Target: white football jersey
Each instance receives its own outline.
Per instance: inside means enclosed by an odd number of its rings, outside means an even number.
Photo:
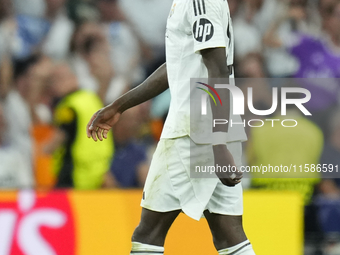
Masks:
[[[226,0],[174,0],[168,19],[166,33],[166,61],[168,78],[171,95],[171,101],[168,116],[164,126],[161,138],[174,138],[189,135],[197,143],[210,143],[205,139],[201,139],[197,136],[193,135],[193,129],[190,129],[190,92],[191,94],[190,81],[191,78],[208,78],[208,70],[203,62],[200,50],[211,48],[223,47],[226,48],[226,53],[227,65],[232,65],[234,57],[234,43],[233,32],[229,8],[228,4]],[[229,127],[229,142],[234,141],[243,141],[247,139],[242,125]],[[211,137],[212,128],[209,122],[210,128],[202,127],[200,132],[206,132],[211,133],[200,137]],[[230,115],[234,122],[241,123],[241,116]]]

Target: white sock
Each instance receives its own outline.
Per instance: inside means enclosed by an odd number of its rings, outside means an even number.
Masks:
[[[137,242],[132,242],[132,247],[130,255],[163,255],[164,253],[164,247],[151,245],[141,243]]]
[[[255,255],[255,253],[253,250],[252,246],[249,241],[250,240],[247,240],[243,242],[234,246],[224,249],[218,251],[218,254],[221,255]]]

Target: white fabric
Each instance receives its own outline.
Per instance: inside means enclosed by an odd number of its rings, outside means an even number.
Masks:
[[[258,29],[260,31],[261,35],[265,35],[264,34],[277,16],[279,10],[282,6],[278,4],[278,0],[264,0],[262,6],[254,16],[252,21]]]
[[[70,60],[70,64],[72,68],[78,79],[79,85],[81,89],[89,90],[95,92],[97,92],[99,86],[97,81],[95,78],[91,73],[89,65],[85,59],[84,59],[80,54],[76,53],[71,56]]]
[[[159,255],[164,253],[164,247],[140,243],[138,242],[132,242],[131,255],[135,254],[142,255],[148,255],[153,254],[151,255],[159,254]],[[134,253],[135,252],[137,253]]]
[[[214,165],[212,145],[195,145],[189,137],[185,137],[174,139],[161,139],[158,144],[152,160],[143,193],[143,198],[141,202],[141,206],[147,209],[160,212],[166,212],[180,209],[191,218],[198,220],[203,216],[203,212],[207,209],[212,213],[216,213],[226,215],[242,215],[243,211],[243,206],[242,187],[240,184],[233,187],[228,187],[222,184],[220,180],[213,174],[209,176],[210,178],[193,178],[190,175],[190,164],[199,166],[203,165],[210,166]],[[242,149],[241,142],[227,143],[227,145],[238,167],[242,164],[241,159]]]
[[[235,48],[235,55],[237,58],[241,58],[246,56],[247,54],[255,52],[260,52],[262,48],[262,38],[260,32],[255,28],[254,24],[246,22],[243,18],[237,18],[239,19],[234,20],[233,25],[234,23],[235,43],[236,47]]]
[[[212,140],[212,145],[219,145],[226,144],[228,139],[227,138],[227,133],[225,132],[214,132],[212,136],[213,142]]]
[[[3,186],[22,187],[31,187],[33,183],[33,171],[32,167],[33,163],[33,143],[31,135],[32,122],[29,107],[17,91],[12,90],[7,96],[3,106],[7,127],[6,137],[8,141],[9,147],[3,148],[0,149],[0,160],[1,164],[0,169],[0,178]]]
[[[166,57],[168,78],[171,95],[171,102],[168,116],[163,129],[161,138],[174,138],[189,135],[193,138],[196,143],[211,143],[211,125],[209,122],[210,128],[203,128],[207,134],[192,137],[192,132],[195,127],[190,127],[190,111],[191,95],[197,87],[190,87],[190,78],[208,78],[208,72],[206,67],[203,62],[202,57],[199,51],[206,48],[225,47],[227,55],[227,64],[232,66],[234,49],[233,38],[233,33],[228,4],[226,1],[214,0],[199,0],[193,1],[179,0],[175,0],[171,11],[168,20],[166,36]],[[230,137],[229,142],[246,140],[246,136],[242,125],[229,127]],[[234,122],[241,122],[240,116],[236,115],[231,117]],[[210,137],[208,141],[202,138]],[[197,7],[200,2],[200,8]],[[233,111],[231,104],[231,112]]]
[[[128,25],[124,22],[113,22],[109,23],[104,23],[102,26],[109,43],[110,47],[110,57],[113,68],[116,76],[121,76],[128,77],[134,82],[139,79],[140,67],[138,64],[140,61],[140,50],[137,38],[133,33]]]
[[[33,141],[31,135],[32,121],[30,112],[29,107],[27,104],[18,92],[13,89],[7,96],[4,105],[4,110],[6,121],[8,125],[7,132],[7,136],[10,143],[21,150],[23,156],[32,164]]]
[[[163,1],[155,0],[120,0],[119,2],[122,9],[127,18],[133,25],[136,31],[143,40],[145,42],[153,48],[164,48],[165,39],[164,38],[166,20],[171,4],[171,0],[161,0]]]
[[[59,60],[65,59],[68,55],[69,51],[71,38],[74,31],[74,25],[72,21],[66,15],[65,11],[61,11],[53,21],[52,25],[42,47],[43,52],[48,56],[54,59]]]
[[[14,0],[14,5],[15,13],[22,14],[30,15],[38,17],[44,17],[46,9],[46,4],[44,0],[24,0],[26,1],[20,0]]]
[[[30,162],[27,162],[18,149],[16,149],[13,147],[8,146],[6,147],[0,147],[0,188],[12,189],[15,188],[33,188],[33,176],[30,165]]]
[[[298,71],[299,65],[298,61],[283,47],[279,48],[275,48],[265,47],[264,55],[266,62],[266,67],[270,75],[274,77],[281,77],[290,76],[294,74]],[[288,40],[290,43],[294,41],[292,38],[292,30],[290,22],[286,21],[278,27],[277,34],[280,40],[284,42]]]

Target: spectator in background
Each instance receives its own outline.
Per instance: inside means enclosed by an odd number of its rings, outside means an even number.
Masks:
[[[134,32],[138,38],[141,46],[144,69],[146,69],[146,76],[148,76],[162,64],[165,62],[165,31],[167,18],[173,2],[172,0],[165,0],[161,1],[157,0],[141,0],[137,1],[133,0],[117,0],[127,20],[132,26]]]
[[[165,34],[167,17],[171,8],[172,0],[159,1],[157,0],[141,0],[137,1],[131,0],[116,0],[119,4],[127,22],[130,24],[132,29],[138,40],[140,48],[142,61],[141,63],[145,71],[145,77],[150,75],[160,66],[165,62]],[[153,99],[152,104],[151,111],[152,125],[160,126],[163,118],[167,115],[170,103],[170,91],[165,91],[165,92]],[[173,8],[177,8],[174,5]]]
[[[265,78],[266,76],[265,71],[263,65],[264,61],[262,55],[258,53],[250,53],[241,59],[236,67],[237,72],[236,76],[241,78],[237,78],[237,84],[242,90],[246,98],[250,97],[250,94],[248,97],[248,88],[252,88],[252,94],[251,96],[254,107],[259,110],[270,109],[272,100],[271,87],[269,84],[269,80]],[[247,121],[258,117],[249,111],[248,107],[245,107],[246,111],[243,117]],[[246,127],[247,136],[251,135],[250,132],[249,127]]]
[[[26,58],[31,55],[39,52],[44,40],[48,34],[51,24],[45,17],[33,16],[25,14],[15,14],[15,29],[13,38],[11,44],[15,45],[13,46],[11,54],[17,59],[21,59]]]
[[[53,59],[58,60],[62,60],[68,57],[71,38],[74,30],[74,25],[72,21],[67,17],[65,6],[66,0],[45,0],[46,9],[44,17],[51,23],[50,27],[47,35],[42,44],[42,52],[46,55]]]
[[[13,43],[14,41],[16,29],[16,24],[15,17],[11,0],[0,0],[0,64],[2,63],[4,59],[10,59],[11,57],[11,53],[14,52],[16,45]]]
[[[291,38],[291,34],[294,33],[317,34],[319,31],[319,26],[316,21],[317,16],[308,5],[308,0],[289,0],[281,3],[276,13],[277,19],[272,21],[277,31],[277,37],[281,40],[287,41],[287,38]],[[290,77],[295,74],[299,67],[298,61],[283,47],[276,47],[271,44],[266,42],[270,39],[267,32],[264,36],[265,47],[264,53],[266,60],[266,66],[270,75],[273,77]]]
[[[333,166],[339,166],[340,168],[340,109],[338,108],[333,112],[331,116],[330,125],[330,135],[325,144],[320,162],[321,164],[325,164],[329,165],[330,164]],[[340,172],[336,173],[335,168],[333,172],[328,172],[323,174],[323,178],[333,178],[333,180],[340,189]]]
[[[333,0],[331,4],[327,5],[326,10],[320,10],[323,18],[323,33],[318,37],[312,36],[298,31],[294,32],[288,37],[283,40],[277,37],[277,32],[278,24],[277,22],[268,30],[265,42],[268,46],[275,47],[284,47],[299,61],[299,68],[294,76],[300,78],[336,78],[340,77],[340,58],[338,53],[340,46],[340,29],[339,31],[340,21],[339,15],[340,9],[340,2],[337,0]],[[304,9],[292,9],[294,10],[290,10],[290,16],[294,16],[296,20],[304,16]],[[285,16],[287,20],[289,16]],[[296,8],[302,8],[300,7],[293,7]],[[284,18],[281,22],[285,21]]]
[[[43,81],[44,77],[39,76],[39,70],[42,58],[38,56],[32,56],[23,60],[17,60],[14,64],[14,75],[13,84],[8,84],[4,83],[0,84],[0,89],[4,102],[4,110],[8,128],[7,131],[7,136],[11,144],[13,144],[21,153],[21,157],[24,159],[32,175],[33,160],[32,162],[33,152],[33,142],[31,132],[33,122],[39,121],[36,111],[36,104],[41,93],[44,83]]]
[[[235,43],[235,53],[236,63],[247,55],[253,53],[260,53],[262,49],[261,42],[261,33],[257,28],[254,23],[246,20],[242,14],[242,2],[238,0],[229,0],[228,2],[230,10],[231,17],[233,18],[233,22]]]
[[[65,63],[55,66],[51,76],[49,93],[55,103],[54,114],[54,123],[58,129],[52,141],[46,146],[45,150],[50,153],[54,153],[55,159],[55,171],[58,175],[56,187],[61,188],[92,189],[96,189],[101,187],[104,181],[104,175],[109,169],[109,165],[113,155],[113,143],[111,135],[107,143],[95,143],[84,136],[83,129],[84,121],[91,117],[92,113],[103,107],[101,101],[97,95],[91,92],[79,89],[77,78]]]
[[[3,107],[3,103],[0,99],[0,163],[0,189],[7,189],[28,188],[32,188],[34,185],[32,170],[29,162],[27,162],[20,152],[20,148],[15,144],[11,143],[6,139],[7,125]]]
[[[108,104],[117,98],[129,88],[126,79],[121,76],[117,76],[111,63],[110,54],[110,47],[106,36],[101,26],[95,23],[90,22],[86,22],[79,25],[74,33],[71,46],[72,54],[70,60],[71,65],[79,81],[80,88],[92,91],[98,94],[104,103]]]
[[[289,167],[292,165],[297,167],[296,172],[275,172],[269,171],[265,174],[259,173],[252,173],[252,186],[256,188],[267,190],[275,190],[280,191],[284,190],[300,192],[303,197],[306,204],[308,204],[314,191],[314,187],[320,178],[319,173],[315,172],[301,173],[299,169],[300,165],[305,166],[305,164],[318,164],[321,156],[323,145],[323,136],[321,131],[317,126],[302,115],[295,105],[287,105],[287,115],[282,117],[279,112],[271,118],[274,122],[268,121],[260,128],[252,128],[247,150],[248,164],[252,166],[285,166]],[[285,127],[280,123],[285,119],[295,119],[299,124],[293,128]],[[299,94],[290,93],[292,98],[298,98]]]
[[[33,16],[38,17],[43,17],[45,14],[46,7],[45,0],[24,0],[26,1],[18,0],[10,0],[14,3],[15,11],[17,14],[21,14]]]
[[[97,20],[99,15],[98,16],[98,12],[94,7],[94,2],[96,1],[90,0],[68,0],[66,6],[67,4],[68,13],[69,17],[77,24],[78,24],[86,20],[88,21],[93,20]]]
[[[0,39],[0,52],[6,52],[17,59],[26,58],[35,53],[43,53],[55,59],[62,59],[68,54],[69,44],[73,30],[73,24],[67,17],[63,10],[65,0],[46,0],[42,2],[43,6],[39,11],[39,5],[34,6],[34,8],[28,7],[25,5],[34,2],[31,0],[27,1],[16,2],[16,7],[22,10],[10,16],[0,30],[0,35],[2,34],[4,38]],[[11,2],[7,0],[0,0],[0,9],[4,9],[8,13],[11,9]],[[24,6],[27,8],[22,8],[17,6]],[[5,41],[1,43],[1,40]]]
[[[244,78],[265,78],[266,74],[264,68],[264,60],[261,54],[259,53],[248,53],[242,58],[238,64],[237,69],[237,77]]]
[[[297,63],[295,70],[291,75],[303,78],[322,78],[337,77],[339,74],[334,73],[333,71],[329,72],[328,70],[331,63],[325,63],[324,58],[329,62],[329,61],[333,62],[332,58],[336,57],[331,51],[332,47],[327,38],[333,33],[332,37],[336,40],[332,42],[336,45],[338,31],[334,31],[334,28],[339,26],[335,24],[333,18],[333,25],[330,25],[329,13],[323,16],[322,24],[324,31],[321,35],[319,29],[317,29],[321,26],[314,22],[316,14],[311,13],[308,8],[307,0],[290,0],[289,5],[284,7],[271,27],[268,29],[264,38],[264,43],[271,49],[269,53],[273,52],[276,47],[276,52],[286,50],[296,59]],[[335,6],[334,6],[336,0],[333,0],[333,6],[328,6],[328,11],[335,10]],[[268,65],[275,64],[272,60]],[[316,57],[317,54],[322,55],[321,57]],[[323,12],[321,8],[320,12]],[[336,68],[331,69],[336,70]]]
[[[322,230],[329,237],[336,233],[340,236],[340,190],[333,179],[324,179],[318,186],[319,193],[316,197],[314,201],[315,205],[319,207],[318,214],[318,220]],[[340,240],[337,241],[340,243]]]
[[[117,0],[99,0],[95,2],[99,12],[102,26],[104,34],[110,46],[110,54],[111,62],[116,73],[116,76],[124,78],[128,84],[137,84],[140,80],[144,79],[144,75],[141,73],[140,60],[141,62],[140,50],[137,38],[125,20]]]
[[[10,16],[13,12],[13,8],[11,0],[1,0],[0,3],[0,22],[4,22],[2,21],[4,20]]]
[[[244,0],[245,6],[244,4],[243,17],[248,23],[253,23],[258,30],[260,32],[261,36],[265,33],[268,27],[275,18],[277,11],[279,1],[277,0]]]
[[[331,116],[330,131],[330,135],[324,147],[320,162],[322,166],[326,165],[328,171],[322,174],[323,179],[318,186],[318,192],[313,205],[316,209],[315,211],[317,212],[315,217],[319,227],[324,237],[324,242],[326,254],[339,254],[340,242],[340,172],[335,169],[339,169],[340,163],[340,112],[338,108]],[[331,171],[331,166],[334,170]]]
[[[327,136],[328,132],[326,124],[329,122],[329,118],[333,108],[338,104],[338,100],[340,93],[340,84],[338,80],[334,79],[340,77],[340,12],[340,0],[333,0],[326,5],[323,5],[324,1],[319,2],[326,9],[320,9],[323,27],[323,33],[317,37],[298,32],[292,34],[284,40],[280,40],[276,35],[278,26],[274,26],[268,31],[266,43],[270,46],[275,47],[283,47],[299,62],[299,68],[294,76],[298,78],[309,78],[301,84],[310,91],[312,95],[311,100],[306,105],[307,109],[313,114],[312,118],[322,129]],[[317,78],[328,78],[326,79],[315,79]]]
[[[1,71],[0,88],[7,128],[5,136],[6,136],[5,142],[9,158],[13,155],[17,155],[19,158],[17,163],[13,165],[13,168],[19,167],[18,171],[22,172],[22,179],[27,179],[26,184],[29,182],[32,187],[33,183],[33,147],[33,142],[32,131],[33,125],[40,122],[40,117],[38,104],[45,86],[49,68],[49,59],[35,55],[25,59],[15,61],[13,71],[12,70],[12,64],[8,57],[2,60]],[[17,180],[21,179],[18,175]],[[16,170],[12,170],[14,174]]]
[[[124,112],[119,121],[114,128],[113,131],[115,139],[115,156],[110,168],[112,177],[116,182],[118,187],[127,188],[132,188],[143,187],[147,176],[149,166],[147,158],[147,148],[135,139],[140,124],[139,115],[139,108],[137,107]],[[114,186],[112,180],[108,186]]]

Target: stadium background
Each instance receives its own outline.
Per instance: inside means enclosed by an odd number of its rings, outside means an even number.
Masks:
[[[142,81],[165,61],[164,50],[164,37],[166,20],[172,5],[172,0],[0,0],[0,245],[0,255],[87,254],[128,254],[131,234],[139,219],[141,191],[167,112],[170,99],[169,93],[164,93],[155,99],[126,112],[113,131],[113,136],[103,145],[96,145],[85,137],[84,116],[101,105],[106,105]],[[340,93],[340,13],[340,2],[335,0],[229,0],[235,35],[235,71],[237,77],[246,78],[239,85],[244,92],[249,86],[254,88],[253,102],[257,109],[268,109],[271,105],[271,87],[285,85],[286,78],[314,78],[317,84],[302,83],[313,95],[308,107],[314,116],[308,118],[300,115],[293,109],[288,113],[299,119],[299,128],[285,132],[280,128],[247,129],[249,140],[244,146],[244,164],[252,166],[264,164],[340,164],[340,112],[338,108]],[[313,179],[262,179],[246,176],[243,182],[245,190],[245,227],[257,254],[340,254],[340,192],[338,175],[320,175]],[[171,231],[166,244],[166,254],[214,254],[210,235],[204,219],[197,223],[181,215]],[[248,111],[243,117],[247,120],[255,117]],[[68,174],[72,169],[78,173],[74,179]],[[83,166],[85,174],[80,173]]]

